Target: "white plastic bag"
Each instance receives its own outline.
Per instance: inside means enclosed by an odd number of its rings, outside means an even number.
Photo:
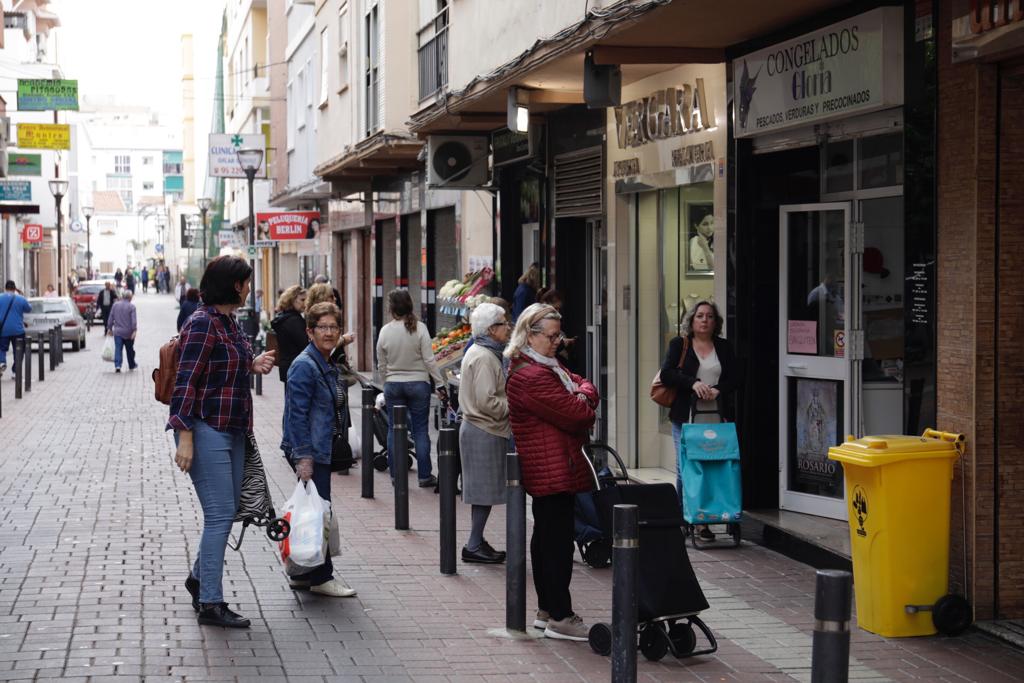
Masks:
[[[359,431],[353,426],[351,426],[348,431],[348,439],[352,452],[354,460],[361,460],[361,441]]]
[[[109,362],[113,362],[115,358],[115,343],[113,335],[106,335],[101,354],[102,360]]]
[[[330,529],[330,503],[320,498],[312,481],[306,482],[298,481],[293,494],[284,506],[284,518],[288,520],[291,526],[289,536],[279,544],[281,556],[287,575],[301,575],[325,563],[328,551],[328,540]]]
[[[329,553],[332,558],[337,557],[341,555],[340,536],[340,528],[336,517],[332,513],[331,517],[329,539]]]

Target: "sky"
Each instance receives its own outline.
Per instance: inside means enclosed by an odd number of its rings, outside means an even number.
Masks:
[[[95,96],[102,99],[113,97],[118,104],[147,105],[159,113],[161,123],[178,128],[181,124],[181,77],[182,73],[181,36],[187,32],[193,34],[195,93],[195,140],[200,143],[206,139],[211,119],[216,58],[216,45],[220,30],[225,0],[53,0],[51,7],[61,20],[56,56],[67,78],[79,80],[80,99]],[[201,192],[205,170],[205,153],[196,153],[197,189]]]

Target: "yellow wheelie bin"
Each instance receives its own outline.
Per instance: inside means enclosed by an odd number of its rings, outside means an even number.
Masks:
[[[887,637],[929,635],[939,632],[955,636],[972,624],[971,606],[960,596],[948,595],[950,500],[954,461],[963,453],[964,436],[927,429],[923,436],[868,436],[858,439],[849,436],[845,443],[829,449],[828,457],[844,466],[858,624],[863,629]]]

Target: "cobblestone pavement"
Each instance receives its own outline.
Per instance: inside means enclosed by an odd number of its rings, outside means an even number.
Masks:
[[[359,591],[358,598],[337,600],[288,590],[273,546],[263,534],[249,532],[239,553],[229,550],[225,578],[226,600],[254,621],[250,631],[233,631],[198,626],[182,584],[199,536],[201,513],[189,479],[172,467],[172,438],[162,430],[167,409],[153,400],[150,375],[159,345],[172,334],[176,310],[169,296],[138,296],[140,370],[118,374],[99,358],[100,331],[91,332],[87,351],[66,354],[66,363],[16,403],[10,378],[2,379],[3,405],[0,434],[0,680],[120,680],[455,681],[596,681],[609,679],[609,659],[593,654],[586,644],[546,640],[512,641],[488,634],[504,622],[504,569],[460,564],[457,577],[438,574],[438,498],[430,491],[411,488],[411,531],[394,531],[391,492],[386,475],[375,474],[377,499],[360,498],[360,476],[334,477],[335,496],[342,516],[343,554],[336,563],[339,573]],[[776,681],[809,679],[814,570],[757,546],[745,544],[739,550],[689,552],[712,607],[702,616],[719,637],[720,648],[714,656],[638,664],[642,681]],[[1021,681],[1024,655],[976,631],[957,639],[927,638],[888,640],[857,630],[853,631],[851,677],[858,680]],[[279,454],[282,388],[274,373],[266,378],[264,395],[255,398],[257,431],[277,505],[283,504],[295,481]],[[611,572],[576,563],[572,588],[576,608],[588,622],[610,618]],[[504,547],[504,511],[495,509],[487,534],[496,547]],[[469,514],[460,504],[459,539],[466,537]]]

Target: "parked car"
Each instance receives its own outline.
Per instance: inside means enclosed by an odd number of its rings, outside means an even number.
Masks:
[[[97,294],[104,289],[105,285],[104,280],[88,280],[79,283],[73,292],[72,297],[80,313],[83,317],[88,318],[88,313],[91,308],[94,309],[96,301]]]
[[[32,311],[24,316],[24,323],[27,335],[33,336],[41,332],[45,335],[44,339],[47,345],[49,340],[48,331],[57,324],[61,325],[62,343],[70,343],[73,351],[78,351],[86,347],[86,330],[85,321],[71,297],[32,297],[28,299]]]

